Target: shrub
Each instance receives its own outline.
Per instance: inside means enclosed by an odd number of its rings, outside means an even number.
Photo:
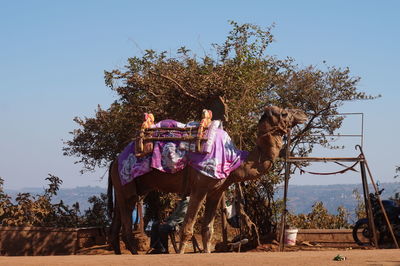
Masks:
[[[287,217],[287,224],[292,227],[306,229],[339,229],[350,228],[351,225],[348,223],[349,213],[343,206],[339,206],[337,210],[339,214],[329,214],[327,210],[324,206],[322,202],[316,202],[312,207],[311,213],[306,214],[300,214],[296,215],[289,213]]]
[[[110,222],[106,214],[106,202],[107,196],[101,193],[100,197],[92,196],[88,200],[92,207],[85,211],[84,215],[80,215],[79,205],[77,202],[71,207],[65,204],[62,200],[58,203],[52,203],[52,199],[57,193],[62,182],[59,177],[49,174],[49,176],[45,179],[49,181],[48,188],[45,189],[43,194],[33,195],[29,193],[19,193],[15,199],[15,203],[13,203],[11,197],[5,193],[3,188],[4,180],[0,177],[0,225],[7,226],[32,226],[55,227],[70,227],[93,226],[107,226]]]

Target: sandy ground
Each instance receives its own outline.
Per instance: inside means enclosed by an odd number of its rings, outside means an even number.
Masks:
[[[400,250],[387,249],[385,250],[363,250],[329,251],[309,251],[287,252],[258,252],[236,253],[190,254],[180,255],[176,254],[162,255],[79,255],[62,256],[0,257],[0,265],[71,265],[75,266],[82,265],[138,265],[142,266],[147,265],[183,265],[187,266],[204,265],[245,265],[249,266],[262,265],[352,265],[393,265],[400,266]],[[333,258],[339,254],[347,259],[344,261],[334,261]]]

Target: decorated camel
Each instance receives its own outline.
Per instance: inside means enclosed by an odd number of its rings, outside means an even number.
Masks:
[[[179,253],[184,253],[188,240],[192,238],[194,225],[200,207],[205,199],[205,210],[201,230],[204,252],[211,253],[211,240],[213,233],[213,225],[218,205],[225,190],[233,183],[256,179],[265,174],[271,168],[274,161],[279,155],[283,145],[283,136],[294,126],[305,122],[307,118],[303,111],[295,109],[285,109],[272,106],[266,108],[258,123],[256,147],[250,152],[241,153],[236,163],[235,169],[228,173],[225,178],[213,178],[206,172],[197,170],[194,164],[189,164],[180,171],[170,173],[154,170],[137,177],[132,181],[127,182],[121,179],[121,168],[116,161],[110,167],[108,195],[112,200],[112,186],[115,191],[115,204],[113,210],[113,216],[110,240],[116,254],[120,254],[119,239],[119,233],[122,225],[122,238],[132,254],[136,254],[132,232],[132,211],[139,198],[144,196],[149,192],[155,190],[172,193],[178,193],[182,195],[190,195],[190,200],[188,208],[180,233]]]

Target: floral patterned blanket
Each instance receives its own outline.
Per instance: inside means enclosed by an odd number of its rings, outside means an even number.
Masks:
[[[154,169],[168,173],[175,173],[182,170],[188,165],[205,175],[217,179],[223,179],[228,177],[230,173],[238,167],[248,157],[248,152],[239,150],[235,146],[229,135],[225,131],[218,127],[220,121],[213,121],[206,135],[208,139],[204,146],[204,153],[194,152],[189,143],[184,141],[172,141],[166,142],[158,141],[154,143],[153,153],[143,157],[135,157],[135,142],[128,144],[118,158],[118,165],[122,185],[127,184],[137,177],[148,173]],[[193,124],[187,125],[181,123],[173,120],[163,120],[155,125],[155,127],[182,127],[193,126]],[[174,136],[182,133],[176,132]]]

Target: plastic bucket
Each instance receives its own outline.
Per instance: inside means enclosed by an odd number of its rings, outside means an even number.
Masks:
[[[298,229],[286,229],[285,232],[285,244],[289,246],[293,246],[296,245],[296,239],[297,237]]]

